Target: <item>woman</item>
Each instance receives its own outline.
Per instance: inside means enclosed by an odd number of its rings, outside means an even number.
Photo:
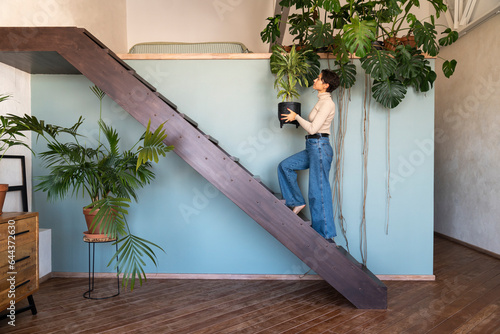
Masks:
[[[329,174],[333,157],[333,150],[329,142],[330,129],[335,113],[335,105],[330,95],[339,85],[339,78],[335,72],[323,69],[318,78],[314,80],[313,88],[318,92],[318,101],[310,113],[307,121],[289,109],[290,113],[281,115],[286,122],[296,121],[310,134],[306,136],[306,149],[282,161],[278,167],[278,175],[281,191],[287,206],[293,207],[293,212],[297,214],[305,207],[305,201],[297,183],[297,170],[309,169],[309,191],[308,196],[313,228],[326,239],[331,240],[336,236],[333,214],[332,194],[329,181]]]

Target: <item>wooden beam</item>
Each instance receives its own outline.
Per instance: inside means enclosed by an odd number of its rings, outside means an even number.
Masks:
[[[275,16],[279,14],[281,14],[281,19],[279,27],[280,31],[280,35],[275,42],[270,44],[269,51],[270,52],[272,52],[272,46],[276,44],[281,45],[282,45],[284,37],[286,30],[287,21],[289,13],[290,8],[288,7],[283,7],[279,6],[280,0],[276,0],[276,2],[274,14]]]

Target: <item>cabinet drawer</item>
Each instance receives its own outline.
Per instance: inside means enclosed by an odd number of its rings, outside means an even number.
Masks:
[[[31,242],[15,248],[15,258],[14,271],[19,272],[29,267],[37,262],[37,245],[35,240]],[[0,277],[3,277],[8,272],[13,270],[9,270],[9,251],[5,250],[0,252]]]
[[[15,277],[15,286],[18,286],[27,281],[32,281],[36,283],[36,269],[37,271],[36,264],[32,264],[28,267],[27,267],[21,271],[17,271],[17,274],[13,275],[8,275],[4,274],[0,279],[0,291],[5,291],[9,289],[11,282],[6,280],[13,276]],[[3,299],[6,295],[1,295]]]
[[[5,310],[10,304],[10,299],[15,299],[16,302],[22,299],[26,298],[26,296],[30,295],[37,291],[36,281],[33,279],[29,280],[26,280],[22,282],[16,282],[15,297],[9,298],[9,293],[10,287],[6,287],[8,288],[0,291],[0,295],[2,298],[0,301],[0,311]]]
[[[16,222],[12,225],[7,222],[0,224],[0,250],[4,250],[7,249],[7,241],[11,230],[12,232],[12,227],[9,228],[9,226],[15,226],[15,237],[16,245],[24,243],[29,242],[30,238],[36,238],[36,219],[37,218],[33,217],[23,219],[13,220]]]

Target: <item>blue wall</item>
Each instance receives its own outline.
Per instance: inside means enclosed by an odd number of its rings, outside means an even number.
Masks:
[[[162,246],[166,253],[158,252],[159,267],[148,264],[146,272],[175,273],[288,274],[302,274],[309,269],[303,263],[176,155],[171,153],[154,167],[157,176],[155,183],[140,191],[139,203],[131,205],[129,219],[133,232]],[[386,214],[387,162],[387,111],[375,103],[371,106],[367,208],[368,266],[375,274],[398,275],[433,275],[433,159],[434,93],[416,94],[410,90],[404,102],[391,112],[391,192],[389,233],[385,234]],[[275,168],[281,160],[303,148],[305,131],[288,125],[281,129],[277,120],[277,101],[268,60],[135,60],[128,62],[160,92],[176,104],[179,110],[197,121],[204,132],[215,137],[226,151],[239,158],[243,165],[254,174],[259,175],[270,188],[279,190]],[[88,87],[93,84],[82,76],[32,75],[32,115],[62,125],[72,125],[81,114],[85,117],[84,131],[91,138],[97,137],[98,101]],[[80,198],[48,203],[44,193],[34,193],[34,210],[40,212],[40,227],[53,229],[53,272],[85,272],[87,268],[87,249],[82,240],[82,233],[86,228],[81,210],[90,200]],[[360,229],[362,202],[362,103],[363,75],[358,75],[358,83],[351,92],[345,152],[344,193],[343,213],[346,220],[347,236],[351,253],[360,261]],[[145,129],[108,97],[104,99],[104,118],[122,134],[123,147],[128,148]],[[306,115],[316,102],[316,93],[310,88],[302,91],[301,102]],[[96,271],[112,271],[104,266],[112,253],[111,246],[102,244]],[[303,192],[307,195],[307,172],[300,172],[299,177]],[[33,160],[33,176],[46,174],[37,160]],[[346,242],[338,227],[337,243],[345,246]],[[34,143],[35,150],[43,149],[43,142]]]

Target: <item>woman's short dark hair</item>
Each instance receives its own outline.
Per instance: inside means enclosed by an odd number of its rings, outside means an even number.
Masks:
[[[321,72],[322,76],[322,80],[324,84],[329,84],[329,86],[326,90],[327,92],[331,92],[338,88],[339,84],[340,86],[340,81],[338,76],[334,71],[327,69],[323,69]]]

